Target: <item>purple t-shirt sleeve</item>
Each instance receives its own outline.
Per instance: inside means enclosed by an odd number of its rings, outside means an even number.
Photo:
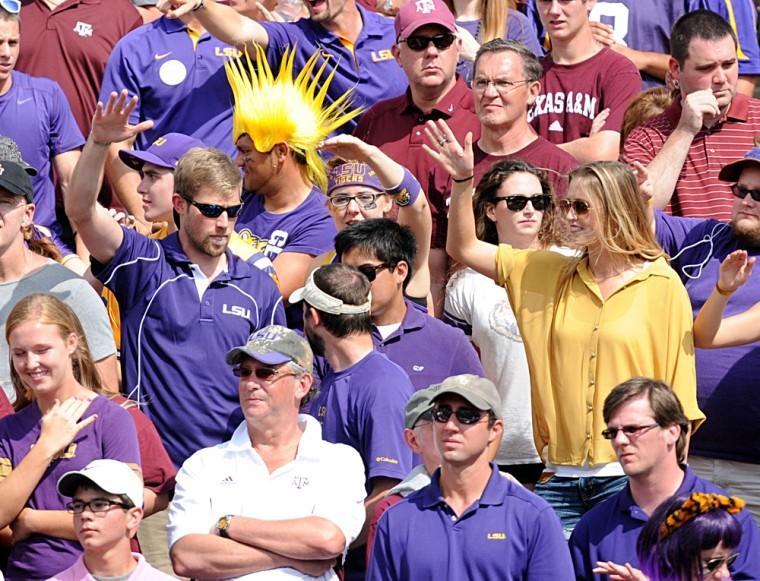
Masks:
[[[50,150],[53,155],[64,153],[81,147],[85,141],[79,128],[77,125],[69,104],[62,90],[58,84],[54,82],[53,87],[50,112],[49,143]]]
[[[459,338],[458,345],[452,345],[452,353],[457,354],[452,359],[452,365],[450,371],[450,376],[462,374],[473,374],[482,377],[486,376],[477,352],[472,344],[465,334],[458,331],[457,334]]]
[[[535,27],[529,18],[518,11],[510,9],[508,13],[506,39],[517,41],[523,44],[533,53],[538,57],[542,57],[544,52],[539,43]]]
[[[291,231],[291,236],[282,252],[302,253],[316,256],[333,248],[333,244],[337,231],[334,222],[326,211],[324,214],[305,214],[300,217],[300,227]]]
[[[593,570],[596,559],[595,556],[592,563],[591,551],[596,552],[589,538],[587,521],[581,519],[574,529],[568,543],[569,550],[575,573],[576,579],[595,579]]]
[[[574,579],[571,559],[558,516],[551,507],[547,506],[538,513],[537,517],[533,522],[533,534],[528,543],[527,550],[529,554],[527,560],[530,564],[526,580],[570,580]]]
[[[136,428],[134,422],[127,411],[113,402],[107,402],[111,405],[106,405],[100,414],[100,418],[107,427],[102,434],[102,457],[106,459],[112,459],[141,466],[141,461]]]

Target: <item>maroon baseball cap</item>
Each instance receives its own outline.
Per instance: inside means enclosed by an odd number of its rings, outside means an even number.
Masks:
[[[454,16],[443,0],[410,0],[401,7],[396,15],[394,23],[397,40],[408,38],[412,34],[420,27],[431,24],[440,26],[453,33],[458,32]]]

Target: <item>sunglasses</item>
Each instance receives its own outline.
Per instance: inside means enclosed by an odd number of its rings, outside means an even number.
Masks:
[[[345,195],[336,195],[329,198],[329,203],[336,209],[346,209],[352,200],[356,202],[360,209],[365,210],[371,210],[377,207],[377,198],[386,194],[382,193],[375,193],[363,192],[353,196]]]
[[[117,502],[102,498],[96,498],[88,502],[86,502],[79,500],[74,500],[66,504],[67,511],[74,514],[82,514],[88,507],[90,511],[95,514],[103,514],[115,507],[126,508],[125,503]]]
[[[624,426],[620,428],[608,428],[602,431],[601,434],[606,440],[614,440],[619,432],[625,434],[628,439],[634,439],[649,430],[659,426],[656,422],[652,424],[641,426],[632,425]]]
[[[387,263],[382,263],[378,265],[367,265],[367,264],[356,267],[369,281],[371,284],[376,279],[378,271],[385,269],[391,269],[395,266]]]
[[[239,366],[232,369],[233,374],[237,377],[242,378],[248,378],[254,375],[258,379],[270,383],[277,381],[282,378],[289,376],[296,376],[297,374],[292,372],[288,373],[279,373],[278,369],[266,367],[253,369],[246,367]]]
[[[473,407],[460,407],[455,411],[447,406],[433,408],[431,414],[434,421],[440,423],[447,423],[452,415],[455,415],[458,422],[464,425],[472,425],[478,423],[484,415],[488,415],[489,412],[486,412]]]
[[[730,187],[733,195],[743,200],[749,194],[753,200],[760,203],[760,189],[750,189],[746,187],[739,184],[735,184]]]
[[[243,203],[230,206],[224,206],[216,204],[210,204],[200,203],[182,194],[181,197],[193,206],[195,206],[203,216],[210,218],[218,218],[222,213],[226,212],[229,219],[235,219],[241,211]]]
[[[551,206],[552,200],[550,195],[537,194],[529,197],[520,195],[503,196],[499,196],[492,198],[491,202],[495,204],[501,201],[505,201],[508,209],[513,212],[518,212],[523,210],[529,201],[535,211],[542,211]]]
[[[18,14],[21,8],[21,4],[20,0],[0,0],[0,6],[6,11],[13,14]]]
[[[587,201],[579,199],[568,199],[559,200],[559,208],[563,214],[568,214],[571,209],[573,210],[576,216],[586,215],[592,208],[590,204]]]
[[[431,37],[421,36],[411,36],[398,42],[405,42],[410,49],[416,52],[425,51],[431,42],[440,51],[448,49],[454,42],[457,36],[449,33],[443,33]]]
[[[737,552],[725,557],[716,558],[708,560],[704,562],[704,574],[708,575],[713,573],[720,569],[725,562],[726,567],[731,567],[740,555],[741,554]]]

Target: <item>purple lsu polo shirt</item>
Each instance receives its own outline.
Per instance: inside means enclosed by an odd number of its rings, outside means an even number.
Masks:
[[[368,11],[361,6],[357,6],[363,22],[363,27],[352,49],[343,44],[340,38],[309,18],[290,23],[261,22],[268,34],[267,59],[274,69],[287,46],[294,47],[297,52],[294,66],[295,70],[301,70],[309,57],[319,50],[322,58],[317,61],[317,68],[326,60],[328,73],[335,69],[335,75],[328,89],[328,100],[332,102],[353,88],[351,99],[353,108],[361,107],[366,110],[377,102],[401,95],[408,86],[407,77],[392,55],[391,49],[396,39],[393,20],[376,13]],[[340,128],[341,132],[352,132],[358,120],[353,120]]]
[[[238,382],[225,361],[226,352],[244,343],[250,334],[268,325],[285,323],[281,294],[275,284],[267,274],[226,250],[227,270],[212,280],[200,299],[194,279],[191,263],[181,246],[176,233],[161,240],[153,240],[125,228],[123,242],[108,265],[92,261],[92,271],[117,298],[121,309],[123,392],[143,406],[143,410],[154,423],[173,462],[179,467],[195,451],[227,441],[242,420],[238,397]]]
[[[473,374],[484,378],[485,374],[475,349],[462,331],[424,313],[407,300],[407,310],[399,328],[384,340],[373,326],[372,337],[376,350],[384,354],[406,372],[410,379],[415,391],[424,389],[450,376],[462,374]]]
[[[32,178],[34,191],[35,213],[34,222],[50,229],[55,243],[61,249],[74,250],[62,240],[63,231],[56,217],[56,196],[53,178],[53,158],[57,155],[81,148],[85,141],[77,125],[68,102],[60,86],[54,81],[13,71],[11,89],[0,97],[0,134],[10,137],[17,143],[24,161],[37,170],[38,174]]]
[[[696,349],[697,394],[699,406],[709,419],[690,439],[690,453],[708,457],[744,462],[757,465],[760,472],[760,440],[757,436],[757,427],[760,416],[760,400],[757,396],[757,379],[760,375],[760,346],[755,342],[746,345],[717,349]],[[760,257],[760,248],[743,246],[733,234],[729,225],[713,220],[673,217],[658,211],[656,217],[656,233],[658,241],[672,259],[671,264],[686,287],[695,316],[712,292],[718,277],[720,264],[733,250],[744,249],[751,256]],[[756,303],[760,294],[760,271],[755,268],[749,280],[730,297],[723,316],[728,317],[745,311]]]
[[[339,372],[329,370],[322,380],[319,393],[312,404],[310,413],[321,422],[324,441],[347,444],[359,452],[364,462],[368,489],[371,489],[370,479],[377,477],[384,477],[402,480],[412,468],[412,453],[404,441],[403,435],[405,406],[414,390],[409,379],[403,370],[380,353],[372,351],[357,363]]]
[[[25,506],[37,510],[64,510],[69,498],[61,496],[57,491],[57,481],[65,472],[80,470],[93,460],[105,458],[140,465],[140,455],[135,425],[127,411],[102,396],[96,396],[81,418],[97,414],[97,419],[89,426],[80,431],[71,443],[50,464]],[[29,580],[46,579],[72,565],[82,550],[78,542],[44,535],[33,535],[13,546],[5,573],[7,579]],[[38,406],[33,403],[17,413],[7,416],[0,423],[0,474],[5,477],[20,464],[40,436],[41,416]]]
[[[635,567],[640,566],[636,551],[636,544],[640,532],[648,520],[648,516],[635,502],[630,491],[630,486],[626,485],[624,489],[595,507],[584,515],[574,530],[569,542],[571,555],[577,579],[602,581],[603,577],[592,573],[597,561],[611,561],[617,563],[630,563]],[[741,554],[731,568],[733,580],[760,580],[760,535],[751,513],[745,509],[736,516],[742,527],[742,539],[737,551]],[[689,468],[685,467],[684,480],[675,495],[687,495],[694,492],[729,494],[716,485],[698,477]]]
[[[501,475],[496,466],[492,464],[492,474],[481,497],[457,517],[442,497],[439,481],[440,469],[435,471],[430,485],[412,494],[386,511],[379,522],[368,570],[368,581],[423,579],[478,580],[482,579],[560,581],[575,579],[567,547],[557,515],[544,500]]]
[[[135,146],[140,150],[146,150],[155,139],[169,132],[179,132],[196,138],[234,157],[235,149],[232,139],[232,110],[233,98],[223,65],[228,57],[240,54],[236,49],[205,33],[194,43],[182,21],[162,18],[132,31],[120,40],[109,57],[104,76],[99,98],[104,104],[112,91],[118,92],[125,88],[140,99],[130,116],[130,124],[153,119],[154,127],[137,135]]]

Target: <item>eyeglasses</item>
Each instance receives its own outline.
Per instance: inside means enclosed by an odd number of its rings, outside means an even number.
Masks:
[[[760,189],[751,189],[746,187],[739,184],[735,184],[730,187],[733,195],[743,200],[749,194],[753,200],[760,203]]]
[[[484,415],[488,415],[488,413],[477,409],[473,407],[469,407],[463,406],[454,411],[448,406],[434,407],[431,414],[434,421],[440,423],[447,423],[452,415],[456,417],[458,422],[464,425],[472,425],[478,423]]]
[[[614,440],[617,436],[618,432],[622,431],[630,440],[640,436],[647,431],[660,425],[654,422],[653,424],[641,426],[632,425],[624,426],[620,428],[609,427],[601,432],[601,435],[608,440]]]
[[[232,371],[235,376],[241,378],[248,378],[254,375],[258,379],[268,383],[273,383],[284,377],[299,375],[296,373],[291,372],[287,373],[279,373],[277,368],[264,367],[252,369],[247,367],[239,366],[233,368]]]
[[[475,78],[472,83],[472,87],[475,92],[484,93],[487,89],[489,85],[493,85],[494,89],[501,94],[505,94],[510,92],[519,86],[526,83],[531,82],[528,79],[513,81],[502,79],[493,80],[481,78]]]
[[[0,6],[6,11],[13,14],[18,14],[21,8],[21,4],[20,0],[0,0]]]
[[[443,33],[431,37],[421,36],[410,36],[405,39],[398,41],[401,43],[406,43],[409,48],[417,53],[427,49],[431,41],[437,50],[441,51],[446,50],[454,43],[456,36],[449,33]]]
[[[376,265],[369,265],[367,264],[356,267],[369,281],[371,284],[376,279],[378,271],[385,269],[391,269],[395,266],[387,263],[383,263]]]
[[[216,204],[210,204],[200,203],[184,195],[179,195],[189,203],[197,208],[203,216],[210,218],[218,218],[222,213],[226,212],[229,219],[235,219],[241,211],[243,203],[230,206],[224,206]]]
[[[360,209],[365,210],[371,210],[377,207],[377,198],[385,194],[379,193],[362,192],[353,196],[339,194],[329,198],[329,203],[336,209],[346,209],[352,200],[356,202]]]
[[[74,514],[81,514],[88,508],[93,514],[103,514],[115,507],[128,508],[124,503],[113,501],[103,498],[96,498],[88,502],[86,502],[79,500],[74,500],[66,504],[67,511]]]
[[[720,569],[725,562],[726,567],[731,567],[740,555],[738,552],[725,557],[710,559],[704,562],[703,569],[703,574],[708,575],[713,573]]]
[[[518,212],[523,210],[529,201],[535,211],[542,211],[551,206],[552,200],[550,195],[537,194],[529,197],[520,195],[504,196],[499,196],[492,198],[491,202],[495,204],[501,201],[505,201],[508,209],[513,212]]]
[[[571,208],[577,216],[585,215],[592,209],[591,205],[587,201],[579,199],[571,199],[567,198],[559,201],[559,208],[563,214],[568,214]]]

